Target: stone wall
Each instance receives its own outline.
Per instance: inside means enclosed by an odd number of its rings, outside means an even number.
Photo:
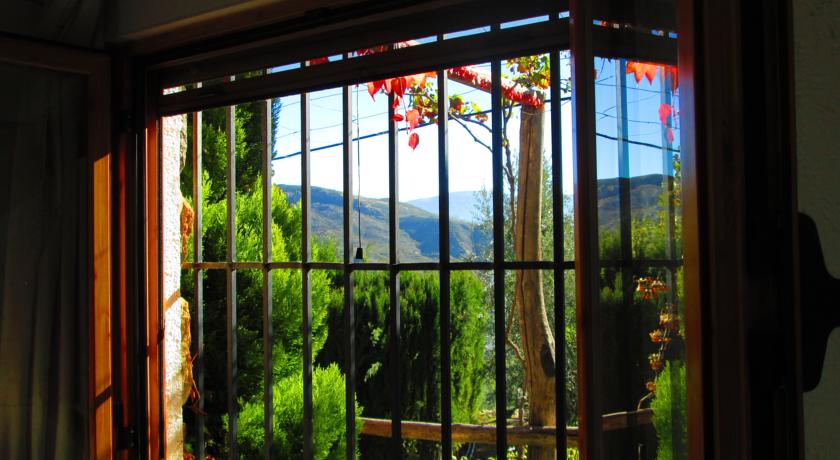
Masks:
[[[183,459],[184,441],[183,407],[191,388],[186,382],[189,363],[182,350],[182,339],[189,339],[183,335],[183,321],[188,321],[188,316],[184,317],[184,309],[188,307],[180,295],[181,259],[182,248],[181,233],[181,215],[183,199],[180,190],[180,173],[183,159],[186,155],[186,116],[175,116],[162,119],[162,153],[161,164],[163,204],[162,221],[163,275],[162,297],[164,301],[164,316],[165,416],[166,460]]]

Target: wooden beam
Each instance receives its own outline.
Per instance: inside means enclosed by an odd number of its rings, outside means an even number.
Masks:
[[[509,445],[527,445],[554,446],[556,439],[556,428],[552,426],[539,427],[517,426],[507,426],[507,439]],[[452,443],[459,443],[469,442],[492,445],[496,443],[496,425],[456,424],[452,423]],[[650,424],[652,420],[652,409],[643,409],[638,411],[611,413],[602,416],[602,431],[615,431]],[[442,430],[440,423],[413,421],[402,421],[401,425],[402,439],[408,439],[440,442]],[[370,436],[390,438],[392,432],[390,419],[363,418],[363,424],[360,434]],[[577,447],[578,427],[566,427],[568,447]]]

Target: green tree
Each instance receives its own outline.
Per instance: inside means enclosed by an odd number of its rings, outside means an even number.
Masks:
[[[262,339],[262,295],[263,279],[261,270],[239,270],[237,274],[237,400],[242,408],[239,437],[242,448],[259,444],[253,434],[262,431],[263,358]],[[294,411],[290,407],[299,404],[282,384],[302,378],[303,350],[301,333],[302,309],[302,282],[300,272],[295,270],[272,270],[272,324],[273,328],[272,377],[278,391],[274,392],[278,429],[292,429],[293,423],[279,417]],[[205,400],[207,449],[210,455],[226,455],[226,383],[226,305],[227,287],[223,271],[209,270],[204,272],[205,391],[202,396]],[[235,204],[237,259],[243,261],[262,261],[262,189],[259,142],[254,133],[259,133],[258,103],[236,106],[236,131],[237,185]],[[204,176],[202,181],[203,243],[204,259],[208,261],[226,260],[226,225],[227,219],[225,153],[227,144],[224,127],[224,110],[204,111],[203,144]],[[272,188],[271,256],[276,260],[289,260],[301,252],[301,211],[299,206],[290,206],[281,189]],[[341,296],[329,274],[314,270],[311,274],[312,317],[312,351],[316,355],[329,335],[326,320],[329,310],[341,309]],[[336,414],[344,412],[344,399],[335,397],[326,387],[333,384],[343,393],[343,378],[332,370],[315,368],[314,375],[321,390],[313,396],[313,406]],[[343,422],[339,432],[321,423],[315,428],[316,450],[344,441]],[[313,242],[312,254],[315,261],[334,261],[334,246]],[[192,171],[186,167],[182,177],[182,193],[191,201]],[[194,291],[192,276],[182,276],[182,293],[188,300]],[[286,446],[278,438],[278,449],[299,448],[303,445]],[[254,407],[259,407],[260,418],[254,415]],[[323,438],[326,432],[332,433],[330,439]]]
[[[403,272],[400,277],[401,355],[399,373],[403,420],[440,422],[440,335],[439,282],[437,274],[429,272]],[[357,398],[369,417],[388,418],[391,414],[390,388],[396,383],[391,379],[395,364],[391,359],[389,351],[391,340],[389,325],[390,298],[388,286],[389,274],[381,272],[361,271],[354,274],[355,344],[357,383]],[[451,331],[452,405],[453,423],[477,423],[487,377],[484,370],[485,326],[490,318],[483,283],[471,272],[453,272],[451,276]],[[332,362],[345,363],[346,358],[343,335],[344,327],[343,311],[332,310],[329,319],[330,336],[317,361],[321,365]],[[432,443],[405,440],[403,445],[408,458],[435,458],[440,456],[439,447]],[[363,437],[361,441],[361,450],[365,458],[388,458],[389,440],[382,438]]]

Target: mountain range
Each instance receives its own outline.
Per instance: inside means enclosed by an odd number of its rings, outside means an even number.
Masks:
[[[401,262],[418,262],[439,260],[439,238],[438,197],[430,197],[399,203],[400,231],[398,237],[398,253]],[[482,253],[491,242],[490,229],[479,226],[475,218],[478,199],[475,192],[455,192],[450,194],[450,236],[451,256],[453,260],[469,259]],[[352,211],[352,231],[353,251],[358,245],[358,225],[361,217],[361,244],[368,262],[388,262],[389,237],[388,199],[361,198],[361,216],[359,215],[359,204],[354,196]],[[311,217],[312,233],[320,238],[342,241],[343,201],[341,192],[325,188],[311,187]],[[659,200],[663,190],[663,175],[654,174],[650,175],[630,177],[630,198],[632,215],[634,219],[655,217],[659,209]],[[602,231],[617,230],[620,210],[619,183],[617,178],[598,180],[599,227]],[[295,205],[300,199],[300,185],[277,185],[285,193],[289,202]]]
[[[399,259],[403,262],[417,262],[439,260],[439,219],[437,214],[423,209],[410,203],[399,203],[400,231],[397,238]],[[388,262],[389,246],[389,200],[361,197],[361,244],[365,251],[366,259],[371,262]],[[325,188],[311,187],[311,232],[321,238],[342,242],[343,196],[341,192]],[[489,243],[490,234],[481,230],[474,222],[450,218],[450,252],[453,259],[469,259]],[[359,204],[354,196],[351,216],[353,249],[358,246]],[[295,205],[300,199],[300,185],[277,185],[285,193],[289,202]],[[462,192],[461,197],[468,197],[472,192]]]

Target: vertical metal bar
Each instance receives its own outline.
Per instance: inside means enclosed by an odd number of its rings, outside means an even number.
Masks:
[[[272,370],[273,328],[272,321],[273,311],[273,291],[271,271],[268,264],[272,262],[272,203],[271,199],[272,189],[272,138],[273,130],[272,99],[262,101],[262,177],[263,199],[263,229],[262,233],[263,251],[263,331],[264,415],[264,438],[263,455],[266,460],[270,460],[273,441],[273,374]]]
[[[450,268],[449,207],[448,133],[448,115],[449,109],[447,75],[445,70],[437,70],[438,108],[438,137],[439,225],[440,281],[439,286],[440,316],[441,395],[441,423],[442,458],[450,458],[452,454],[452,446],[451,427],[452,423],[451,404],[451,353],[450,334],[451,327],[450,282],[451,273]],[[437,40],[442,41],[444,36],[439,35]]]
[[[667,240],[665,258],[670,261],[675,259],[676,255],[674,190],[675,190],[675,171],[673,162],[672,143],[668,138],[667,131],[671,126],[671,119],[669,116],[667,126],[662,126],[662,166],[664,186],[668,200],[666,204],[666,217],[665,236]],[[660,74],[660,85],[661,91],[660,104],[671,105],[672,101],[671,86],[671,74],[662,67]],[[669,302],[674,303],[675,297],[674,273],[672,269],[666,267],[666,283],[669,288],[667,294]]]
[[[311,230],[310,175],[310,115],[309,94],[304,92],[301,96],[300,126],[301,134],[301,184],[302,228],[301,259],[304,263],[302,274],[302,301],[303,366],[304,410],[303,417],[304,451],[304,459],[313,459],[313,432],[312,359],[311,324],[312,320],[311,305],[311,272],[306,263],[311,262],[310,234]]]
[[[562,156],[561,91],[560,50],[552,50],[549,55],[551,103],[550,126],[551,130],[551,151],[552,165],[551,174],[552,194],[553,236],[554,320],[555,342],[555,359],[556,443],[558,458],[564,458],[566,450],[566,424],[567,416],[565,410],[566,403],[565,326],[565,294],[564,271],[562,267],[565,252],[564,241],[564,217],[562,173]],[[551,17],[557,22],[557,14]]]
[[[504,457],[507,451],[506,429],[507,425],[506,408],[505,323],[505,273],[503,265],[505,251],[503,201],[502,133],[503,127],[502,114],[501,61],[494,59],[491,63],[491,91],[492,155],[493,193],[492,197],[494,248],[493,252],[494,280],[494,311],[496,408],[497,456]]]
[[[600,459],[602,446],[601,409],[598,396],[600,380],[596,360],[599,356],[597,334],[599,330],[599,253],[597,219],[597,166],[595,145],[594,88],[594,57],[592,41],[592,2],[588,0],[570,0],[570,38],[572,63],[572,85],[574,149],[573,163],[575,183],[575,258],[577,309],[576,317],[578,350],[578,386],[579,447],[582,460]]]
[[[399,216],[398,212],[399,188],[398,181],[399,177],[398,164],[398,131],[394,115],[394,92],[388,94],[388,118],[389,128],[388,132],[389,162],[389,241],[390,265],[389,288],[390,294],[390,342],[392,380],[395,384],[390,385],[392,400],[391,410],[392,428],[392,451],[391,458],[398,460],[402,458],[401,406],[401,387],[398,382],[402,380],[400,360],[401,356],[401,336],[399,291],[400,287],[400,273],[396,266],[399,262],[398,253]]]
[[[346,351],[346,384],[345,417],[347,459],[352,460],[355,456],[356,445],[355,438],[355,358],[354,354],[355,344],[355,324],[353,294],[353,280],[351,252],[351,238],[352,180],[352,105],[350,87],[344,87],[342,96],[343,106],[343,217],[344,280],[345,345]]]
[[[202,153],[202,112],[194,112],[192,116],[193,129],[192,134],[193,203],[194,207],[193,259],[197,263],[203,262],[203,211],[202,180],[203,176]],[[195,358],[194,365],[195,381],[199,396],[204,395],[204,315],[203,292],[203,269],[194,269],[194,302],[196,314],[193,320],[193,348],[192,353]],[[199,414],[204,413],[204,397],[198,397],[198,409],[195,419],[195,436],[196,442],[195,451],[198,458],[205,458],[204,448],[205,450],[204,432],[205,418]]]
[[[639,316],[633,309],[633,291],[634,287],[633,276],[631,192],[629,165],[629,140],[626,74],[626,59],[616,59],[614,68],[616,112],[616,126],[619,198],[620,263],[622,294],[622,307],[616,312],[619,317],[617,323],[623,325],[620,331],[609,331],[621,335],[617,338],[622,345],[622,352],[627,359],[621,360],[618,370],[621,379],[631,381],[636,369],[632,357],[641,356],[640,343],[637,339]],[[638,396],[630,385],[619,386],[622,396],[622,402],[630,410],[636,407]],[[632,450],[638,443],[639,430],[625,430],[616,441],[626,443],[624,448]]]
[[[226,299],[227,315],[226,334],[227,338],[227,397],[228,419],[228,436],[229,458],[234,459],[238,458],[237,437],[237,399],[236,395],[237,365],[237,342],[236,333],[237,323],[236,278],[236,270],[229,266],[226,271],[227,293]],[[236,245],[235,210],[236,178],[235,149],[236,144],[235,133],[235,106],[230,106],[225,109],[226,117],[227,153],[227,235],[227,256],[228,262],[236,262]]]

